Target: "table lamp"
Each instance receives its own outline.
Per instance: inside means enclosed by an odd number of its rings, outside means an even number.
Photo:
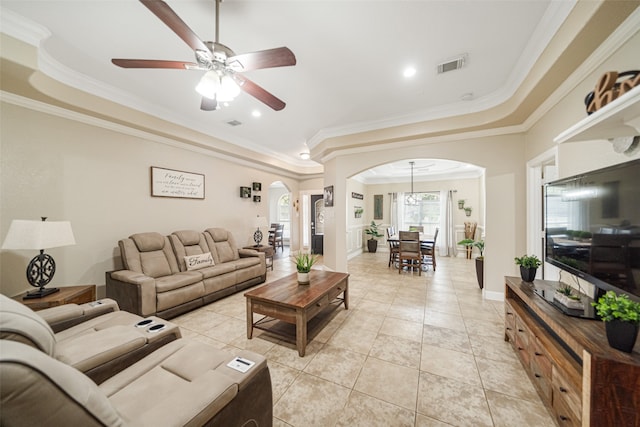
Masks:
[[[47,217],[42,217],[42,221],[30,220],[13,220],[1,249],[20,250],[40,250],[39,254],[34,257],[27,266],[26,277],[30,285],[40,289],[27,294],[23,299],[39,298],[57,292],[59,288],[44,288],[54,277],[56,267],[53,257],[45,253],[44,249],[73,245],[75,241],[69,221],[46,221]]]
[[[261,246],[260,245],[260,244],[263,238],[263,234],[260,229],[261,227],[264,228],[268,227],[268,223],[266,217],[257,216],[254,220],[254,226],[256,227],[256,231],[255,231],[253,236],[255,243],[255,247]]]

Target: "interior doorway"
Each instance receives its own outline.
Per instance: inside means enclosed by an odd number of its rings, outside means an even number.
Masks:
[[[313,194],[311,197],[310,224],[311,242],[311,253],[316,254],[323,254],[324,226],[325,225],[324,220],[325,216],[324,207],[324,200],[322,194]]]

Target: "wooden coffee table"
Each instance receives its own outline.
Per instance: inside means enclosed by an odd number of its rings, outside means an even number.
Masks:
[[[343,302],[346,310],[348,307],[348,273],[340,273],[317,270],[312,270],[310,274],[310,285],[298,285],[297,280],[297,274],[295,273],[277,280],[245,293],[247,308],[247,338],[252,339],[253,328],[264,330],[279,335],[290,336],[274,328],[265,326],[270,320],[277,319],[283,322],[295,325],[295,341],[300,357],[304,356],[307,343],[308,322],[337,300],[339,305]],[[254,323],[253,317],[254,313],[265,316]],[[339,298],[340,293],[344,296]]]

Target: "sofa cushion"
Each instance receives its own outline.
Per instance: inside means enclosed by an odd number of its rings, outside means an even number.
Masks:
[[[217,264],[235,260],[239,258],[238,248],[237,247],[233,235],[225,229],[221,228],[208,228],[205,232],[207,243],[210,248],[215,248],[214,259],[216,255],[219,258],[214,260]]]
[[[203,254],[186,256],[184,258],[185,263],[188,271],[194,270],[198,270],[203,268],[213,266],[214,264],[213,258],[210,252],[208,252]]]
[[[156,278],[156,292],[160,293],[177,289],[182,287],[191,285],[196,283],[202,280],[202,276],[198,272],[194,271],[186,271],[162,277]]]
[[[212,266],[204,268],[198,271],[203,277],[205,279],[218,276],[235,271],[237,269],[233,263],[223,263]]]
[[[54,355],[54,351],[56,339],[53,331],[47,322],[26,306],[4,295],[0,294],[0,339],[20,342],[35,347],[49,355]]]
[[[165,244],[165,240],[164,236],[159,233],[153,232],[148,232],[144,233],[139,233],[129,236],[133,241],[140,252],[146,252],[162,250]]]

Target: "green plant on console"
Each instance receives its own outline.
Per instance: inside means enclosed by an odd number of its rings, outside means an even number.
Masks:
[[[310,272],[311,268],[317,260],[317,256],[307,253],[300,252],[294,256],[294,260],[296,267],[297,271],[301,273],[306,273]]]
[[[635,324],[640,324],[640,304],[630,300],[626,294],[616,295],[615,291],[607,291],[603,296],[599,298],[597,302],[593,302],[591,303],[595,308],[598,315],[603,321],[608,322],[618,319],[618,320]]]
[[[538,268],[541,264],[541,260],[535,255],[524,255],[521,257],[515,257],[514,260],[516,264],[525,268]]]
[[[573,293],[573,289],[569,286],[568,285],[564,285],[560,287],[555,291],[561,294],[566,296],[567,298],[578,301],[580,300],[580,296]]]
[[[364,231],[366,234],[371,236],[371,239],[383,237],[383,233],[382,235],[378,230],[378,225],[373,221],[372,220],[368,229],[367,227]]]

